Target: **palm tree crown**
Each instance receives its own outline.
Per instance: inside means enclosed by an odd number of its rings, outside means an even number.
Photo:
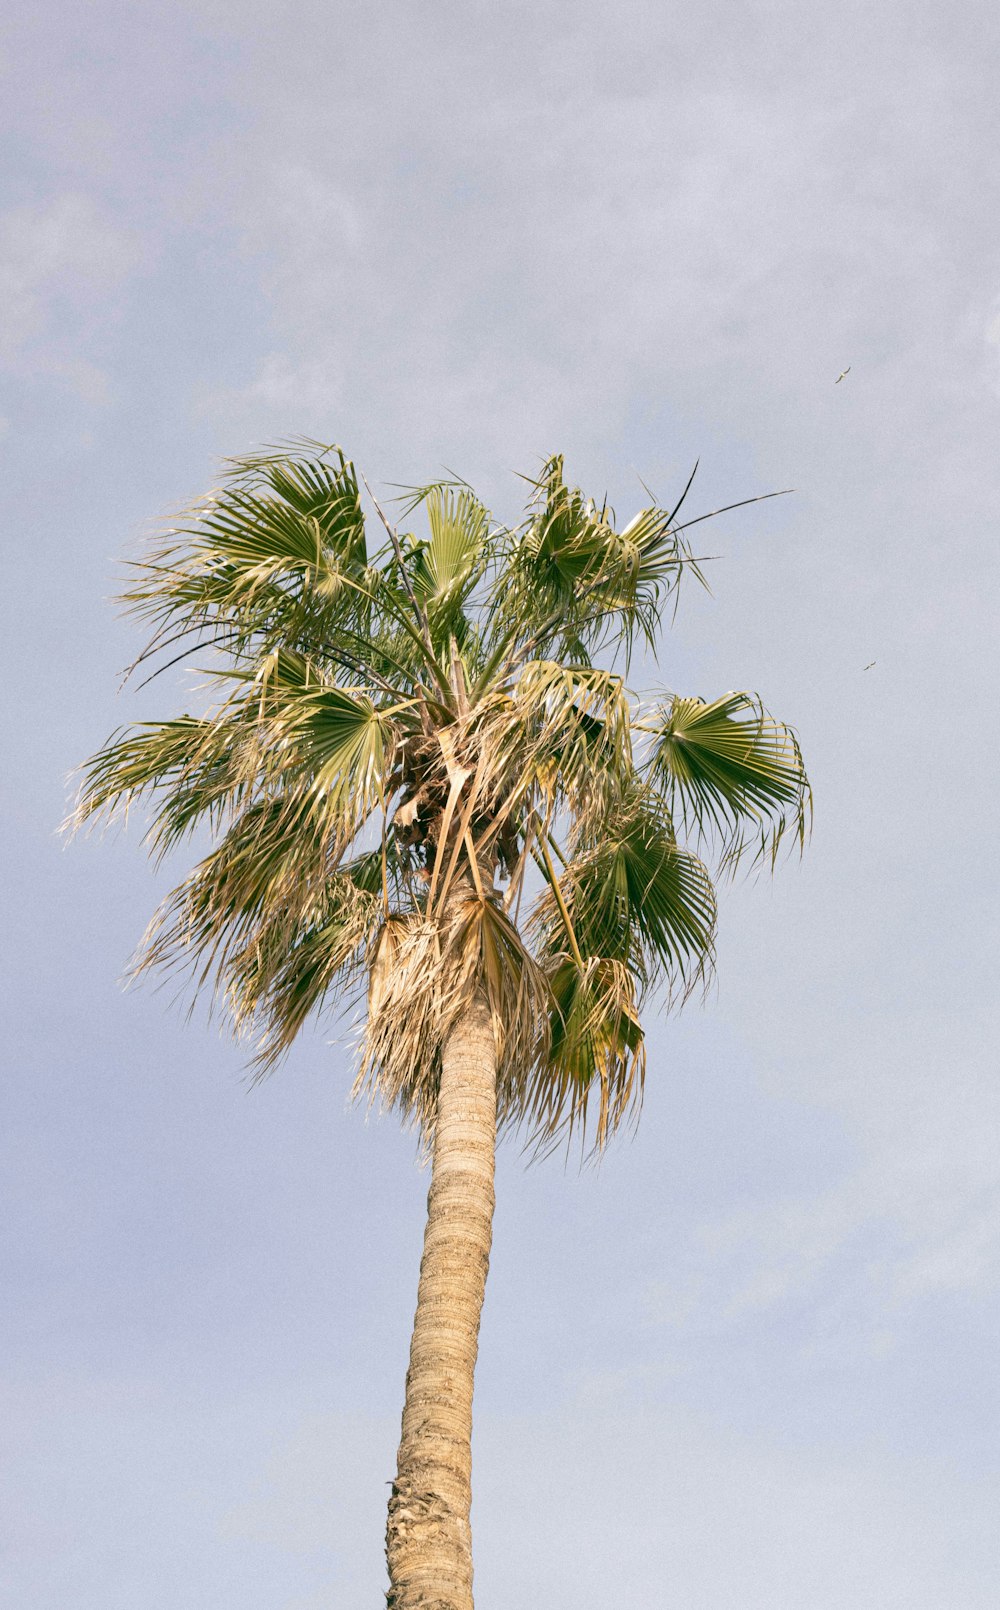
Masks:
[[[804,838],[810,794],[796,738],[749,693],[640,702],[624,682],[637,641],[655,649],[662,616],[686,572],[701,577],[677,509],[645,508],[620,530],[612,512],[565,483],[562,458],[552,457],[533,481],[523,522],[498,525],[465,483],[447,480],[411,491],[402,520],[421,514],[424,535],[397,532],[378,507],[380,540],[370,542],[355,468],[338,449],[306,443],[231,463],[221,487],[138,566],[124,600],[154,631],[142,660],[164,666],[202,648],[214,702],[202,712],[119,732],[86,766],[77,817],[111,814],[144,795],[152,802],[151,846],[163,855],[199,826],[211,834],[210,848],[159,911],[141,951],[140,966],[192,968],[196,983],[212,980],[239,1030],[250,1036],[258,1072],[276,1062],[314,1008],[368,996],[360,1085],[433,1131],[442,1042],[475,990],[487,999],[496,1044],[498,1121],[525,1125],[537,1144],[585,1128],[590,1104],[599,1148],[641,1095],[644,1059],[639,1010],[644,993],[659,984],[678,999],[705,977],[712,955],[716,903],[705,847],[724,870],[744,856],[773,857],[785,832]]]

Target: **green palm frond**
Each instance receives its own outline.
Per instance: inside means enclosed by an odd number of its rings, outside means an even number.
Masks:
[[[579,961],[602,956],[627,964],[640,987],[668,979],[672,991],[684,996],[712,968],[716,910],[712,880],[700,858],[677,845],[671,823],[655,793],[638,790],[617,800],[590,845],[574,844],[558,881],[553,880],[550,862],[546,867],[547,885],[532,916],[543,954],[575,953]]]
[[[638,1014],[635,978],[626,964],[613,958],[593,957],[581,968],[569,957],[556,962],[548,977],[552,1001],[547,1054],[538,1064],[526,1091],[522,1108],[530,1142],[539,1154],[551,1149],[561,1138],[585,1140],[589,1113],[595,1098],[598,1110],[592,1148],[599,1153],[630,1114],[636,1115],[641,1104],[645,1073],[645,1046]]]
[[[319,907],[290,924],[287,914],[268,912],[239,943],[231,948],[220,971],[220,988],[227,1009],[239,1032],[255,1043],[253,1061],[256,1078],[265,1075],[287,1053],[308,1016],[327,1002],[336,988],[341,1012],[361,997],[368,961],[384,919],[380,858],[376,851],[340,867],[325,883]]]
[[[418,502],[425,510],[430,530],[429,540],[419,542],[413,539],[411,573],[416,594],[435,623],[444,624],[456,613],[481,578],[487,556],[486,542],[489,526],[488,512],[470,490],[445,484],[422,489]]]
[[[523,669],[514,692],[513,708],[521,718],[520,747],[524,759],[531,758],[540,787],[554,802],[565,797],[579,810],[608,772],[620,779],[632,772],[632,715],[627,690],[620,675],[594,666],[564,665],[550,660],[529,662]]]
[[[704,578],[670,512],[654,506],[641,511],[619,532],[613,512],[605,502],[600,505],[565,482],[561,455],[547,461],[539,478],[530,483],[534,494],[533,516],[512,544],[508,565],[498,583],[497,613],[505,622],[521,616],[531,646],[550,649],[561,659],[583,659],[597,646],[624,644],[627,662],[636,632],[654,646],[664,600],[676,589],[687,570],[703,583]]]
[[[261,923],[280,920],[291,932],[322,909],[327,883],[339,868],[336,848],[311,809],[307,793],[259,799],[245,808],[220,837],[215,846],[167,898],[150,927],[136,963],[136,971],[171,967],[183,972],[198,970],[200,979],[209,976],[216,964],[241,947]]]
[[[161,849],[169,846],[204,815],[216,813],[241,787],[244,774],[237,755],[238,741],[227,726],[211,719],[183,716],[170,721],[144,724],[114,734],[82,769],[79,798],[71,820],[76,827],[96,818],[110,819],[127,815],[131,806],[144,797],[159,797],[161,805],[154,824],[153,840]]]
[[[775,858],[784,834],[790,829],[801,846],[804,842],[811,808],[811,793],[797,739],[790,729],[772,718],[754,695],[734,691],[712,702],[675,697],[646,726],[654,735],[650,774],[666,795],[677,818],[701,836],[718,836],[726,862],[733,866],[748,846],[755,844],[757,856]]]
[[[162,635],[176,631],[214,635],[227,647],[309,644],[341,623],[365,625],[369,606],[369,574],[364,523],[354,468],[339,454],[335,465],[321,459],[277,455],[235,463],[221,486],[159,544],[147,560],[133,567],[134,579],[122,597],[134,613],[155,623]]]
[[[641,1100],[645,1063],[639,1012],[643,991],[666,978],[669,996],[683,997],[711,970],[716,910],[712,882],[699,858],[677,846],[671,824],[655,794],[638,786],[617,799],[589,847],[579,842],[570,847],[560,873],[543,847],[538,859],[547,883],[528,921],[537,954],[549,980],[552,995],[548,1054],[532,1088],[530,1111],[534,1134],[542,1150],[562,1134],[586,1130],[588,1103],[596,1098],[598,1113],[593,1143],[598,1151]]]
[[[540,646],[560,643],[566,634],[587,643],[593,620],[592,594],[606,575],[617,549],[617,539],[607,511],[564,482],[562,456],[550,458],[532,489],[535,495],[532,517],[512,544],[509,563],[497,583],[500,618],[521,618],[528,629],[534,628]]]
[[[316,816],[337,839],[348,844],[374,809],[386,802],[389,773],[396,748],[405,731],[397,722],[413,708],[413,700],[396,706],[376,703],[364,688],[347,688],[330,681],[308,660],[297,654],[281,652],[270,657],[253,675],[236,674],[249,685],[247,700],[255,702],[262,745],[267,758],[267,773],[277,770],[280,776],[295,780],[296,792],[305,788]]]

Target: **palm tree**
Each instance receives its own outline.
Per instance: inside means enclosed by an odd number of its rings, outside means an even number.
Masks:
[[[640,1102],[645,1062],[639,1006],[650,989],[679,1002],[711,968],[716,909],[712,877],[697,850],[711,844],[720,869],[775,856],[785,831],[804,841],[810,787],[795,738],[748,693],[639,702],[623,681],[636,644],[655,652],[662,616],[686,572],[701,577],[676,508],[647,507],[619,530],[612,512],[565,483],[562,458],[552,457],[530,487],[525,519],[513,529],[497,524],[465,483],[446,480],[408,492],[402,519],[422,510],[425,535],[398,533],[372,496],[383,537],[370,547],[355,468],[338,449],[303,443],[230,463],[221,486],[136,567],[124,601],[154,632],[138,663],[163,669],[201,650],[213,701],[200,712],[116,733],[86,767],[76,819],[114,815],[142,796],[151,801],[150,849],[162,857],[198,827],[211,846],[154,917],[136,966],[188,970],[196,987],[211,982],[239,1032],[252,1038],[255,1073],[269,1071],[318,1007],[368,1004],[357,1087],[415,1122],[432,1159],[427,1218],[398,1460],[387,1523],[388,1604],[396,1610],[472,1610],[471,1409],[479,1324],[490,1250],[497,1130],[519,1130],[536,1151],[573,1137],[600,1149]]]

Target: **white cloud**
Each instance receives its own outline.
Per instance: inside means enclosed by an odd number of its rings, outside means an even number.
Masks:
[[[865,1022],[843,1033],[844,1045],[832,1047],[820,1019],[809,1019],[816,1043],[769,1077],[770,1100],[820,1105],[839,1123],[856,1159],[833,1176],[832,1168],[818,1173],[814,1189],[783,1190],[780,1177],[763,1200],[726,1214],[706,1215],[690,1226],[669,1276],[648,1283],[642,1305],[648,1322],[673,1338],[728,1334],[734,1341],[755,1319],[796,1317],[790,1348],[814,1363],[882,1356],[919,1328],[931,1304],[939,1314],[960,1298],[986,1305],[1000,1290],[1000,1159],[994,1138],[1000,1131],[1000,1095],[990,1062],[953,1041],[946,1049],[936,1044],[942,1030],[917,1022],[879,1038]],[[757,1051],[765,1066],[769,1047],[761,1042]],[[863,1053],[851,1042],[860,1031]],[[745,986],[755,987],[752,967]],[[985,1024],[981,1044],[990,1046]]]
[[[394,8],[370,85],[361,58],[359,78],[303,110],[303,83],[314,83],[316,57],[289,41],[297,67],[262,79],[267,107],[248,139],[258,154],[235,209],[244,238],[260,254],[276,337],[301,396],[270,393],[265,370],[246,389],[251,408],[298,406],[316,429],[313,409],[326,406],[316,375],[338,376],[334,405],[381,436],[515,459],[572,434],[594,443],[620,430],[630,405],[680,401],[744,428],[748,413],[781,419],[791,404],[813,416],[842,368],[853,364],[853,419],[905,446],[908,418],[923,391],[886,372],[950,321],[967,273],[960,254],[946,250],[950,176],[938,153],[949,122],[946,108],[919,93],[936,66],[918,53],[901,67],[914,100],[828,81],[827,55],[815,39],[793,79],[775,73],[762,37],[736,23],[747,70],[718,81],[717,63],[643,7],[605,51],[583,18],[550,37],[541,19],[520,18],[516,45],[499,19],[481,18],[481,39],[418,25]],[[921,168],[922,188],[896,182],[905,165]],[[651,64],[669,60],[669,92]],[[427,79],[449,86],[441,96],[424,94]],[[482,50],[484,74],[468,70]]]
[[[45,375],[76,391],[89,404],[105,402],[109,383],[101,366],[91,360],[86,351],[89,324],[111,291],[122,284],[136,264],[139,250],[133,237],[105,216],[87,195],[66,193],[45,203],[11,208],[0,215],[0,296],[5,312],[0,338],[0,366],[18,375]]]
[[[344,382],[334,363],[294,364],[284,352],[274,352],[263,359],[254,378],[246,384],[224,390],[207,389],[198,400],[197,409],[200,416],[221,423],[236,437],[259,428],[261,419],[274,422],[274,434],[279,438],[313,428],[320,432],[324,424],[341,418],[345,410]]]

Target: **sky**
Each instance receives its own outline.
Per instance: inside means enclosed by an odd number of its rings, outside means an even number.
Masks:
[[[44,1],[8,11],[0,62],[4,157],[0,233],[0,455],[5,555],[2,1238],[7,1303],[0,1350],[8,1602],[49,1610],[334,1610],[382,1602],[384,1510],[394,1459],[427,1187],[411,1134],[348,1105],[353,1052],[321,1021],[268,1083],[249,1091],[241,1048],[152,988],[122,990],[121,974],[157,900],[185,865],[150,870],[140,832],[61,843],[69,773],[120,724],[184,709],[187,681],[115,691],[141,640],[110,602],[145,533],[213,484],[221,457],[301,433],[342,444],[377,487],[461,472],[504,519],[518,515],[522,473],[561,450],[572,479],[627,512],[680,490],[697,458],[696,512],[779,488],[795,493],[704,525],[712,593],[689,592],[650,677],[683,694],[754,688],[799,734],[816,792],[815,834],[804,858],[723,891],[716,986],[677,1017],[650,1008],[648,1093],[640,1129],[591,1170],[504,1150],[477,1384],[474,1526],[478,1605],[583,1610],[683,1604],[686,1610],[994,1610],[1000,1590],[997,1328],[1000,1323],[1000,1088],[993,981],[997,950],[995,697],[1000,363],[999,17],[993,5],[798,0],[436,3]]]

